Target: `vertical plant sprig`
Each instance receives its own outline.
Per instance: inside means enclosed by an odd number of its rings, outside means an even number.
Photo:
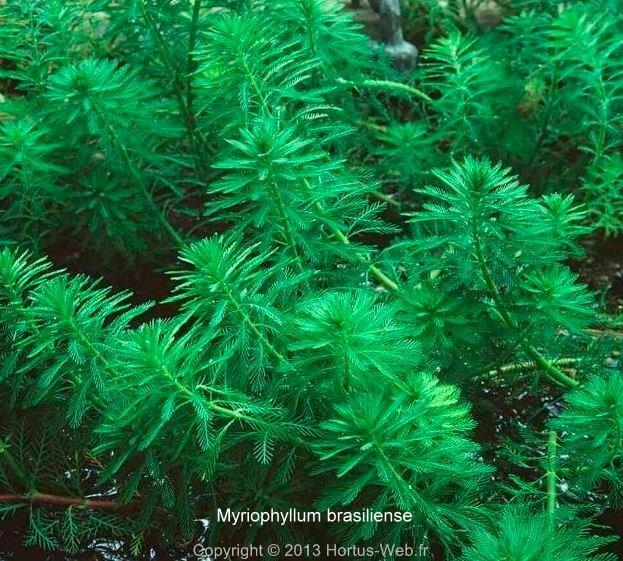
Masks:
[[[76,56],[88,56],[96,50],[94,32],[96,17],[94,5],[88,7],[76,1],[63,2],[54,0],[43,2],[39,0],[9,0],[0,7],[0,55],[5,63],[0,71],[0,79],[6,80],[22,95],[32,92],[39,94],[44,91],[51,73],[60,66],[68,63]]]
[[[515,505],[511,503],[504,508],[490,527],[482,526],[469,532],[470,542],[459,559],[463,561],[495,561],[501,559],[533,559],[537,556],[541,559],[558,559],[566,561],[613,561],[617,558],[613,554],[603,553],[604,547],[616,541],[616,536],[595,536],[595,531],[590,522],[570,516],[552,525],[548,512],[534,512],[526,505]]]
[[[116,365],[130,374],[119,379],[116,389],[119,396],[105,412],[103,422],[97,427],[98,441],[93,453],[108,460],[100,476],[103,481],[117,480],[125,482],[121,500],[127,502],[141,495],[152,511],[144,520],[146,525],[155,514],[154,507],[159,504],[170,510],[185,536],[192,536],[198,491],[196,484],[214,485],[226,465],[233,443],[246,447],[268,447],[260,463],[269,464],[272,459],[270,451],[286,444],[291,446],[298,438],[303,429],[288,417],[287,411],[229,386],[222,371],[227,363],[215,359],[208,337],[198,328],[183,333],[178,322],[157,322],[143,325],[129,333],[121,344]],[[136,468],[136,461],[142,462],[142,467]]]
[[[551,427],[555,430],[564,432],[561,438],[560,453],[560,468],[571,486],[573,492],[584,496],[604,484],[608,490],[607,500],[611,506],[620,509],[623,505],[623,402],[621,398],[623,386],[623,379],[620,372],[605,372],[590,379],[581,387],[568,394],[565,399],[565,407],[559,417],[552,420]]]
[[[292,272],[293,260],[276,260],[271,253],[265,253],[258,245],[242,246],[240,240],[230,237],[214,236],[189,245],[181,254],[182,261],[189,265],[188,269],[173,272],[172,277],[177,284],[176,293],[168,301],[181,303],[181,310],[205,324],[208,333],[221,333],[214,345],[214,354],[231,367],[227,378],[237,387],[259,390],[264,387],[272,369],[288,371],[291,367],[285,350],[281,332],[284,322],[284,308],[290,296],[296,292],[308,275]]]
[[[430,227],[431,234],[421,242],[413,242],[414,249],[420,244],[429,252],[427,269],[438,270],[457,286],[482,288],[491,301],[494,314],[513,335],[523,352],[557,383],[569,388],[577,386],[578,382],[560,369],[537,349],[534,340],[546,335],[542,325],[532,323],[538,318],[548,319],[552,326],[562,323],[572,330],[581,330],[592,317],[590,295],[584,286],[576,284],[576,277],[560,264],[561,259],[575,250],[573,238],[585,231],[578,223],[583,216],[570,205],[570,201],[555,196],[540,201],[528,197],[526,188],[499,165],[493,165],[487,160],[468,158],[449,170],[434,172],[444,187],[430,187],[421,191],[432,200],[424,204],[423,210],[413,216],[413,221]]]
[[[259,239],[266,251],[276,246],[283,246],[301,271],[307,263],[312,265],[324,263],[333,256],[360,264],[370,260],[370,249],[350,239],[365,233],[388,233],[395,230],[379,218],[380,205],[368,204],[366,197],[375,188],[342,168],[342,164],[319,146],[319,138],[304,135],[296,125],[273,117],[263,116],[255,121],[251,128],[240,130],[240,139],[228,141],[232,149],[215,167],[229,172],[210,188],[211,200],[206,206],[206,215],[214,220],[228,221],[235,232],[241,233],[251,231],[254,238]],[[388,282],[392,282],[375,268],[372,273]]]
[[[425,78],[429,91],[438,92],[430,105],[439,117],[439,129],[438,134],[451,144],[452,152],[458,156],[464,156],[470,149],[479,151],[483,149],[488,127],[495,127],[496,115],[496,100],[504,91],[506,79],[501,66],[489,58],[485,50],[479,47],[476,38],[464,36],[457,31],[453,31],[449,36],[438,40],[425,53]]]
[[[156,142],[166,142],[178,137],[179,132],[166,115],[167,105],[163,98],[159,98],[151,83],[143,81],[127,67],[118,67],[114,62],[89,59],[76,65],[63,67],[51,79],[46,96],[49,103],[47,110],[50,119],[59,127],[64,125],[64,143],[71,149],[90,137],[95,137],[101,150],[124,172],[127,179],[133,182],[146,207],[176,247],[183,244],[183,238],[171,224],[155,199],[148,166],[155,166],[161,175],[167,167],[172,168],[168,157],[156,149]]]
[[[581,122],[582,132],[587,134],[590,143],[585,148],[591,151],[593,159],[598,160],[621,143],[617,129],[617,109],[621,107],[623,87],[619,22],[605,14],[596,19],[591,17],[588,12],[579,6],[565,10],[553,23],[549,46],[554,58],[561,67],[561,77],[565,82],[566,87],[563,94],[568,100],[569,106],[579,109],[583,118]],[[583,49],[576,48],[578,44],[584,45]]]
[[[321,400],[328,394],[344,396],[377,387],[382,388],[389,380],[394,381],[402,380],[408,373],[421,367],[424,362],[423,351],[415,340],[411,338],[408,326],[400,321],[396,302],[384,303],[376,299],[373,292],[362,289],[357,291],[328,291],[308,297],[297,305],[296,313],[288,325],[289,337],[289,348],[293,355],[299,373],[297,382],[301,385],[300,392],[304,395],[309,392]],[[319,402],[314,409],[321,407]]]
[[[586,171],[583,187],[588,202],[597,207],[593,213],[596,223],[605,229],[606,234],[620,231],[622,222],[616,211],[623,203],[623,195],[617,175],[622,144],[620,130],[622,122],[620,115],[623,104],[623,52],[620,39],[621,25],[619,20],[607,13],[595,18],[592,12],[579,5],[566,10],[553,22],[549,47],[553,58],[561,69],[561,76],[565,85],[560,94],[569,110],[568,119],[574,123],[581,140],[580,148],[590,154],[590,162]],[[577,48],[578,43],[585,46],[581,49]]]
[[[109,398],[108,392],[117,374],[111,364],[113,350],[120,332],[151,306],[147,305],[133,307],[128,303],[129,293],[114,294],[83,277],[70,277],[54,271],[46,260],[32,260],[25,254],[18,254],[6,249],[0,253],[0,308],[2,312],[2,327],[10,336],[10,358],[3,369],[2,382],[12,379],[10,406],[14,407],[19,399],[22,406],[34,407],[44,402],[59,400],[66,402],[67,421],[71,427],[78,427],[89,408],[94,407],[100,411]]]
[[[0,124],[0,180],[3,184],[0,188],[0,199],[4,207],[3,219],[6,226],[10,227],[18,240],[23,232],[35,239],[50,219],[44,211],[64,200],[57,186],[57,177],[64,175],[68,172],[67,168],[55,162],[54,154],[59,145],[51,139],[50,130],[30,118],[18,118]],[[26,222],[32,225],[27,232],[18,227]]]
[[[204,140],[196,125],[196,118],[194,106],[195,95],[194,88],[194,74],[196,70],[195,52],[199,31],[202,0],[193,0],[187,35],[188,35],[187,52],[185,61],[186,67],[181,69],[181,61],[176,59],[176,47],[169,42],[163,34],[162,29],[166,24],[158,21],[158,15],[160,8],[154,10],[150,1],[141,0],[140,5],[141,14],[147,28],[154,38],[156,49],[166,74],[172,79],[172,88],[191,148],[196,172],[200,178],[205,177],[206,170],[203,161],[206,149]]]
[[[379,540],[387,539],[396,544],[405,539],[417,540],[431,534],[449,548],[456,543],[460,529],[475,522],[479,511],[474,493],[490,472],[490,468],[477,460],[477,447],[468,435],[473,425],[468,413],[469,409],[459,402],[457,389],[440,383],[432,376],[417,372],[409,372],[402,383],[387,383],[379,390],[357,392],[347,400],[336,404],[334,414],[320,425],[320,437],[314,446],[319,458],[321,472],[334,472],[337,476],[335,483],[326,489],[318,504],[319,508],[333,508],[339,506],[355,508],[370,504],[375,511],[401,510],[412,513],[413,520],[392,525],[369,523],[359,524],[348,533],[348,543],[357,543],[374,537]]]

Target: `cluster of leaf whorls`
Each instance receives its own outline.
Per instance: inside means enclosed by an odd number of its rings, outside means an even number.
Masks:
[[[241,510],[401,510],[413,512],[412,522],[323,526],[323,539],[338,543],[431,543],[443,550],[446,558],[589,561],[610,540],[593,536],[587,496],[605,486],[614,505],[623,483],[623,376],[602,366],[607,350],[591,342],[584,331],[594,320],[593,298],[564,262],[581,254],[577,239],[588,231],[588,213],[576,206],[570,194],[534,194],[507,169],[485,157],[465,155],[487,128],[474,87],[489,92],[489,70],[458,30],[432,48],[438,61],[412,75],[398,77],[340,5],[320,0],[91,1],[9,0],[0,7],[0,79],[7,88],[0,114],[1,231],[0,276],[0,516],[25,517],[25,544],[76,553],[97,538],[121,538],[136,556],[155,532],[163,542],[178,544],[192,540],[197,517],[210,519],[208,541],[258,544],[318,540],[317,526],[232,527],[214,522],[215,508]],[[534,452],[543,451],[542,479],[496,483],[475,439],[467,392],[477,377],[492,385],[501,374],[521,387],[535,380],[543,392],[569,391],[565,407]],[[176,312],[158,319],[160,308],[83,276],[64,273],[43,255],[48,244],[70,237],[85,251],[101,251],[103,274],[119,261],[149,260],[170,273],[174,288],[166,303]],[[377,182],[396,151],[380,144],[397,130],[419,151],[404,151],[400,164],[411,193],[400,220],[391,221],[383,203],[396,204]],[[412,83],[423,71],[428,78],[421,89]],[[571,18],[582,7],[572,6],[561,17]],[[594,5],[606,17],[606,2]],[[448,56],[468,57],[454,65]]]
[[[433,98],[425,111],[426,119],[410,122],[400,119],[390,120],[387,127],[367,128],[371,154],[382,158],[380,168],[386,181],[398,188],[409,188],[413,181],[428,181],[431,162],[445,164],[450,154],[484,154],[507,163],[542,190],[575,190],[588,204],[592,221],[607,235],[619,235],[623,226],[623,185],[620,120],[623,87],[620,3],[616,0],[593,0],[589,2],[567,2],[563,11],[559,0],[493,0],[487,3],[477,2],[423,0],[419,2],[403,2],[406,38],[423,34],[426,40],[422,64],[417,74]],[[449,150],[439,150],[440,145],[449,146]],[[492,20],[498,24],[489,29]]]

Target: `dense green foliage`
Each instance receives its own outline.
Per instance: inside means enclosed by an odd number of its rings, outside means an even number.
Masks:
[[[0,0],[0,506],[0,560],[11,523],[28,549],[75,555],[108,540],[127,556],[178,555],[201,535],[209,544],[332,543],[343,545],[426,544],[438,559],[532,561],[612,560],[610,531],[598,525],[603,512],[623,505],[623,374],[617,318],[610,318],[608,334],[594,334],[608,312],[568,264],[583,258],[582,237],[623,234],[623,16],[616,0],[513,0],[490,2],[404,0],[405,34],[422,44],[417,69],[399,74],[341,3],[327,0]],[[215,522],[217,508],[241,511],[297,510],[409,511],[413,520],[393,523],[239,526]],[[502,386],[514,397],[530,392],[536,410],[508,433],[483,441],[476,403]],[[154,294],[124,290],[137,267],[160,285]]]

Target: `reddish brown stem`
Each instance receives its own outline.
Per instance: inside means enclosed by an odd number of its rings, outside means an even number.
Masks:
[[[140,507],[138,503],[132,503],[125,505],[120,505],[113,501],[85,499],[85,498],[62,496],[44,493],[33,493],[31,494],[6,494],[0,495],[0,503],[31,503],[55,505],[65,507],[76,506],[81,508],[125,512],[135,510]]]

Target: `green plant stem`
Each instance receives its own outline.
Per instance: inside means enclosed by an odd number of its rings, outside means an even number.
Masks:
[[[599,124],[599,131],[595,147],[595,154],[594,161],[598,162],[603,156],[606,148],[607,132],[607,119],[603,119]],[[596,84],[597,94],[596,96],[600,105],[600,111],[605,117],[608,113],[608,97],[604,83],[603,72],[599,72],[599,78]]]
[[[174,229],[154,200],[143,178],[131,159],[125,146],[121,143],[115,130],[98,108],[94,105],[94,109],[107,132],[113,145],[124,161],[128,170],[133,178],[140,188],[143,195],[148,205],[156,215],[159,221],[175,245],[178,247],[184,246],[184,241],[180,234]]]
[[[375,265],[370,265],[368,269],[373,276],[386,288],[392,291],[396,291],[399,290],[399,285],[391,279]],[[342,244],[349,245],[350,243],[349,239],[341,230],[338,226],[328,219],[327,224],[335,236]],[[321,203],[317,201],[314,206],[321,216],[326,217],[324,209]],[[307,180],[305,180],[308,189],[311,193],[311,188]]]
[[[238,410],[234,410],[222,407],[211,400],[208,404],[209,409],[216,413],[220,413],[224,416],[228,417],[233,421],[245,421],[252,425],[257,425],[259,422],[257,418],[254,418],[247,415]],[[164,365],[160,365],[160,370],[165,377],[181,392],[188,397],[192,398],[194,394],[183,384],[176,379]],[[306,449],[309,449],[309,444],[299,437],[293,437],[290,441]]]
[[[0,456],[18,481],[24,488],[29,490],[33,487],[33,483],[31,479],[21,468],[12,456],[9,449],[9,445],[1,440],[0,441]]]
[[[537,369],[539,366],[535,361],[528,361],[526,362],[522,362],[504,365],[488,371],[487,376],[494,376],[498,374],[503,374]],[[572,366],[578,362],[578,359],[574,358],[561,358],[563,359],[553,360],[550,362],[557,367],[568,367]]]
[[[610,337],[617,339],[623,339],[623,332],[615,329],[611,329],[605,328],[607,329],[593,328],[588,328],[584,331],[594,337],[601,337],[605,336]]]
[[[376,190],[372,192],[372,194],[379,199],[389,204],[398,208],[401,208],[401,203],[397,201],[391,196]]]
[[[387,128],[386,126],[378,125],[368,120],[364,119],[360,119],[357,123],[359,125],[368,128],[377,132],[381,132],[383,133],[387,132]]]
[[[240,411],[228,409],[220,406],[211,401],[208,404],[208,408],[213,411],[224,415],[225,416],[238,420],[243,420],[252,423],[257,423],[257,420],[242,413]],[[160,371],[164,376],[167,379],[183,394],[192,399],[195,394],[183,384],[174,376],[170,372],[166,366],[160,364],[159,367]]]
[[[337,83],[350,87],[356,88],[375,89],[404,94],[422,99],[428,102],[432,102],[432,99],[425,93],[418,89],[403,83],[387,80],[378,80],[368,79],[356,82],[338,78]]]
[[[483,279],[487,287],[491,294],[497,310],[506,326],[516,333],[520,345],[524,351],[538,366],[544,370],[551,379],[567,388],[572,389],[578,386],[579,382],[566,374],[561,370],[555,366],[553,362],[547,360],[526,338],[522,333],[518,325],[507,310],[502,297],[491,275],[482,250],[476,224],[474,224],[473,231],[473,235],[475,254]]]
[[[69,327],[76,337],[80,344],[90,352],[92,356],[98,360],[109,374],[115,378],[118,376],[117,372],[102,354],[80,330],[73,320],[69,322]],[[98,395],[91,392],[91,399],[95,405],[103,411],[106,405],[102,399]]]
[[[74,322],[70,320],[69,328],[83,346],[96,358],[101,361],[105,369],[110,373],[111,369],[104,357],[80,331]],[[20,300],[21,316],[23,321],[27,324],[28,328],[32,334],[37,334],[41,337],[41,331],[28,313],[21,295],[14,295]],[[90,398],[95,405],[103,409],[105,405],[103,400],[97,395],[91,392]],[[81,381],[72,370],[69,375],[69,378],[74,384],[79,385]],[[2,447],[1,440],[0,442],[0,450]]]
[[[189,33],[189,37],[187,61],[186,92],[186,106],[187,114],[190,119],[194,130],[195,121],[194,116],[194,92],[192,78],[197,66],[194,57],[194,53],[196,46],[198,33],[200,10],[201,12],[201,0],[194,0],[193,9]]]
[[[227,285],[222,282],[218,282],[221,290],[236,312],[242,320],[249,328],[252,332],[265,347],[272,356],[276,358],[280,362],[287,363],[286,358],[277,351],[261,332],[242,307],[233,293]]]
[[[262,109],[268,109],[267,97],[263,94],[254,74],[249,67],[245,53],[241,53],[239,58],[240,68],[244,73],[250,86],[255,93],[258,97],[260,101],[260,105]]]
[[[548,90],[547,99],[544,111],[545,114],[541,126],[533,152],[530,161],[530,165],[532,165],[536,159],[539,151],[546,137],[549,127],[554,96],[557,84],[556,72],[553,72]]]
[[[192,111],[192,95],[190,67],[188,69],[188,76],[185,82],[178,68],[173,59],[159,29],[143,1],[141,7],[143,18],[152,31],[156,44],[164,65],[174,80],[174,92],[191,147],[196,168],[198,173],[203,176],[204,171],[201,161],[201,153],[197,141],[198,136],[195,125],[194,115]],[[196,0],[193,10],[193,18],[191,22],[189,45],[192,49],[188,54],[188,59],[192,62],[192,53],[196,39],[196,28],[201,4],[200,0]],[[186,100],[182,93],[186,89]]]
[[[556,503],[556,459],[557,437],[557,433],[554,431],[550,431],[548,436],[547,457],[547,511],[550,517],[553,519],[555,515]]]
[[[270,180],[269,182],[269,188],[273,201],[276,206],[282,225],[287,244],[289,247],[297,263],[299,269],[302,273],[304,270],[300,256],[297,249],[290,225],[290,222],[287,216],[280,192],[274,181]]]
[[[397,471],[392,461],[388,458],[381,445],[377,444],[375,448],[383,462],[388,473],[394,478],[396,486],[400,488],[404,492],[412,499],[415,505],[422,506],[425,504],[415,487],[406,482],[404,476]]]
[[[370,265],[369,270],[374,277],[384,286],[390,290],[395,291],[399,291],[399,285],[393,281],[375,265]]]

